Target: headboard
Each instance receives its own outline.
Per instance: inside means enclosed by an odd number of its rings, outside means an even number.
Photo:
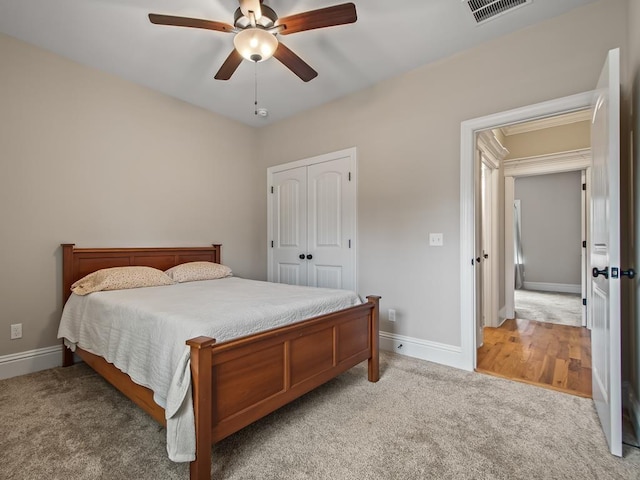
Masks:
[[[127,266],[147,266],[159,269],[164,271],[179,264],[196,261],[208,261],[221,264],[221,245],[217,244],[207,247],[191,247],[175,248],[171,247],[129,248],[75,248],[75,244],[62,244],[63,254],[63,304],[71,294],[71,285],[88,274],[104,268]]]

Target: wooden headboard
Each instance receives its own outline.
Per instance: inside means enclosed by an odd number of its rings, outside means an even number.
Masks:
[[[133,248],[75,248],[75,244],[62,244],[63,252],[63,304],[71,294],[71,285],[75,282],[88,274],[104,268],[127,266],[147,266],[159,269],[164,271],[179,264],[196,261],[208,261],[221,264],[221,245],[217,244],[207,247],[189,247],[179,248],[167,247]]]

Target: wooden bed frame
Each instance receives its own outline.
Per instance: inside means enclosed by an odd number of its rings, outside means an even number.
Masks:
[[[221,440],[326,382],[363,361],[368,359],[368,380],[375,383],[379,378],[379,296],[367,296],[367,303],[290,325],[219,343],[214,338],[198,337],[185,342],[191,347],[191,365],[196,434],[196,458],[190,465],[190,480],[211,479],[211,445]],[[68,300],[72,283],[90,273],[103,268],[138,265],[165,270],[179,264],[194,261],[210,261],[221,264],[221,246],[174,248],[75,248],[74,244],[63,244],[63,301]],[[75,353],[96,371],[160,423],[166,426],[164,410],[153,401],[153,391],[132,382],[130,377],[102,358],[76,347]],[[63,366],[73,365],[73,353],[67,348],[63,348]]]

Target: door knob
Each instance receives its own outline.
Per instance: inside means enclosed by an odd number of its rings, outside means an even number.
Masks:
[[[483,256],[484,259],[488,259],[489,255],[486,253],[484,253]]]
[[[627,270],[621,270],[620,273],[621,276],[627,276],[629,279],[633,279],[635,277],[636,273],[634,269],[632,268],[631,268]]]
[[[299,259],[303,260],[305,259],[305,255],[304,254],[300,254],[299,257]]]
[[[599,275],[603,275],[607,280],[609,277],[609,271],[608,267],[603,268],[605,269],[600,270],[596,267],[595,266],[592,270],[592,276],[596,279]]]
[[[307,254],[306,258],[309,260],[310,260],[314,257],[310,254]]]
[[[479,255],[476,259],[476,263],[480,263],[481,262],[481,258]]]

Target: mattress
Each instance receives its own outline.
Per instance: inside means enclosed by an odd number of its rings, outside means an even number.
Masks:
[[[133,382],[152,389],[156,403],[165,409],[167,416],[167,448],[171,459],[175,461],[191,461],[195,456],[195,435],[191,419],[193,415],[191,404],[189,350],[185,344],[186,340],[199,336],[214,337],[218,343],[337,311],[362,303],[357,294],[351,291],[294,286],[229,277],[221,279],[181,283],[176,285],[97,292],[85,296],[71,295],[64,308],[58,334],[73,351],[76,346],[100,356],[130,376]]]

